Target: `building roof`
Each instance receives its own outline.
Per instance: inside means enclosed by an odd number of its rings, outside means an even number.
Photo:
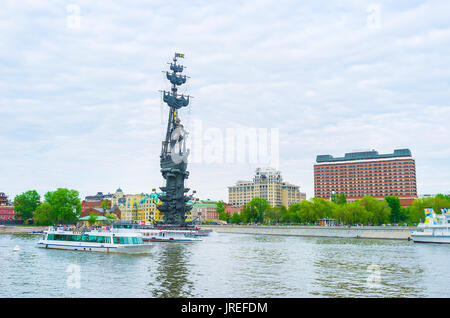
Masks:
[[[379,154],[376,150],[356,152],[346,153],[344,157],[334,157],[330,155],[319,155],[315,158],[317,163],[328,162],[336,162],[353,160],[376,159],[386,158],[405,157],[412,157],[410,149],[397,149],[391,154]]]
[[[103,216],[95,215],[94,216],[96,217],[96,221],[104,221],[109,220],[109,219]],[[89,217],[91,216],[84,216],[86,217],[79,218],[79,220],[84,221],[89,220]]]

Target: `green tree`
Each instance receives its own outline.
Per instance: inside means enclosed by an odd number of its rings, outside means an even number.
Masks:
[[[335,203],[341,205],[345,205],[347,202],[346,197],[344,193],[342,193],[337,195]]]
[[[351,202],[346,205],[346,209],[344,210],[345,214],[344,216],[346,224],[352,224],[363,223],[365,220],[367,223],[368,216],[367,218],[368,214],[367,211],[361,203],[359,199],[355,201]]]
[[[413,201],[413,202],[409,208],[409,214],[408,221],[412,223],[418,223],[425,220],[424,209],[427,208],[432,208],[436,214],[440,214],[442,208],[450,208],[450,202],[445,196],[441,195],[437,195],[436,197],[431,197],[419,198]]]
[[[332,194],[331,197],[331,202],[342,205],[347,203],[346,197],[344,193],[339,193],[341,194]]]
[[[413,201],[413,202],[409,208],[409,221],[413,223],[418,223],[425,220],[424,210],[426,208],[432,208],[434,204],[434,198],[432,197],[426,197],[424,198],[419,198]]]
[[[241,223],[241,218],[238,212],[234,212],[232,216],[230,222],[235,224],[240,223]]]
[[[51,218],[54,223],[70,223],[74,222],[78,219],[81,209],[81,203],[78,191],[74,190],[70,190],[65,188],[59,188],[55,191],[51,192],[47,192],[44,197],[45,197],[45,202],[49,203],[52,207],[52,213]]]
[[[379,200],[373,197],[369,196],[364,196],[360,201],[361,205],[365,208],[366,212],[361,214],[357,222],[364,224],[371,223],[375,225],[379,225],[381,224],[388,223],[390,219],[391,209],[388,203],[384,200]]]
[[[100,207],[105,210],[109,210],[111,207],[111,201],[105,200],[104,199],[101,203]]]
[[[282,206],[277,206],[273,208],[273,218],[274,222],[278,223],[281,221],[282,217],[286,215],[290,215],[293,213],[291,208],[291,211],[284,206],[284,205],[280,205]],[[288,217],[290,218],[288,219],[292,221],[292,217]]]
[[[106,213],[105,212],[105,217],[110,220],[116,220],[117,218],[117,216],[113,213],[108,213],[110,212]]]
[[[45,202],[41,204],[36,208],[36,212],[34,213],[34,217],[36,224],[41,225],[49,225],[54,224],[54,221],[52,217],[54,213],[53,208],[49,203]]]
[[[230,217],[228,213],[225,212],[225,205],[223,201],[218,201],[216,205],[216,211],[217,211],[219,216],[219,220],[223,220],[224,221],[229,222]]]
[[[94,214],[90,214],[88,218],[88,222],[91,226],[96,223],[97,219],[97,216]]]
[[[328,217],[332,217],[332,212],[336,204],[333,202],[326,200],[322,198],[317,198],[317,197],[312,199],[312,206],[311,222],[314,222],[320,219]]]
[[[347,224],[348,222],[347,217],[348,213],[347,211],[348,207],[348,203],[344,204],[339,204],[334,207],[332,214],[332,218],[336,220],[338,224]]]
[[[296,211],[296,215],[299,223],[310,223],[314,222],[316,218],[314,214],[313,208],[313,204],[311,201],[307,200],[303,200],[294,208]]]
[[[16,218],[21,218],[26,224],[33,216],[33,215],[40,203],[40,195],[35,190],[31,190],[16,196],[14,200],[14,209]]]
[[[403,212],[402,207],[400,203],[400,199],[397,197],[391,196],[387,196],[384,198],[387,203],[391,209],[390,220],[393,223],[397,223],[405,220],[405,216],[401,213]]]
[[[241,213],[241,217],[243,222],[252,222],[259,223],[263,222],[265,213],[270,207],[266,199],[262,198],[253,198],[251,201],[244,205],[243,209]]]

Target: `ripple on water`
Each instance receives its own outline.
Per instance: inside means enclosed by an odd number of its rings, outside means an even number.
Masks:
[[[200,242],[192,244],[157,243],[148,255],[111,254],[38,249],[34,245],[40,236],[20,235],[0,235],[0,297],[312,297],[449,297],[450,277],[441,274],[447,270],[450,259],[450,245],[422,245],[404,241],[318,238],[224,234],[215,233]],[[73,273],[67,270],[72,265],[78,266],[80,275],[80,288],[75,288],[67,282]],[[20,246],[20,251],[12,252],[16,245]]]

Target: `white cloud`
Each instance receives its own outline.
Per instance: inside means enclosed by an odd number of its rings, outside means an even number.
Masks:
[[[43,1],[4,1],[0,6],[0,80],[0,147],[2,154],[0,180],[1,190],[12,195],[31,188],[44,192],[61,185],[78,189],[85,195],[99,191],[113,191],[119,186],[127,192],[145,192],[163,185],[159,170],[159,150],[165,124],[166,105],[162,105],[158,90],[169,88],[162,72],[175,51],[185,52],[189,84],[181,90],[195,96],[190,109],[181,111],[182,120],[201,119],[206,127],[260,127],[280,129],[280,168],[286,180],[301,186],[309,196],[313,195],[313,166],[316,155],[329,153],[338,156],[357,148],[374,148],[383,153],[398,148],[410,148],[417,162],[419,193],[447,191],[450,172],[448,163],[449,135],[449,99],[450,25],[447,14],[450,5],[445,2],[405,1],[394,3],[380,0],[380,29],[367,28],[367,8],[373,1],[332,1],[324,5],[314,1],[233,1],[205,2],[152,1],[149,5],[139,1],[119,2],[74,1],[80,8],[80,29],[67,28],[67,2]],[[250,164],[237,165],[191,164],[188,184],[203,197],[227,200],[227,187],[240,179],[250,179],[256,167]]]

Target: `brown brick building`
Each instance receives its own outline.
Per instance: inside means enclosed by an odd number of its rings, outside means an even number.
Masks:
[[[318,155],[314,167],[314,182],[315,196],[329,199],[333,193],[338,194],[344,193],[348,201],[359,199],[367,195],[380,199],[382,199],[386,196],[397,196],[403,206],[409,206],[417,197],[417,191],[415,161],[409,149],[399,149],[390,154],[378,154],[376,150],[346,153],[344,157],[334,157],[330,155]]]

